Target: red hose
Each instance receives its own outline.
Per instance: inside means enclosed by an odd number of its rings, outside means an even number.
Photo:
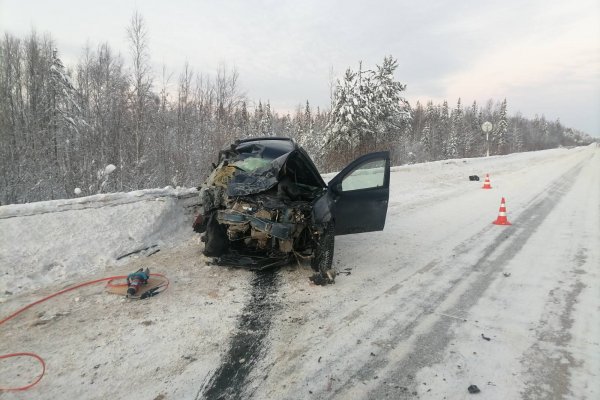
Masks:
[[[44,360],[39,356],[33,353],[22,352],[20,353],[15,353],[3,355],[0,355],[0,359],[15,357],[24,356],[32,357],[38,360],[42,366],[42,371],[40,375],[31,383],[27,385],[21,387],[9,388],[0,387],[0,391],[23,391],[28,389],[32,387],[36,384],[41,380],[45,373],[45,368],[46,368]]]
[[[32,303],[18,310],[4,319],[0,320],[0,325],[15,317],[21,313],[34,306],[41,303],[46,301],[52,298],[65,293],[79,288],[85,286],[97,283],[104,281],[110,281],[110,280],[126,278],[126,276],[113,276],[115,277],[104,278],[82,283],[62,290],[43,298]]]
[[[126,284],[113,284],[112,281],[119,279],[126,279],[128,276],[121,275],[98,279],[82,283],[59,291],[34,302],[27,305],[18,310],[1,320],[0,321],[0,325],[1,325],[27,310],[54,297],[82,287],[105,281],[107,281],[107,286],[114,287],[128,285]],[[45,362],[41,357],[33,353],[21,352],[23,353],[15,353],[3,355],[0,355],[0,359],[22,356],[27,356],[35,358],[42,364],[42,372],[38,378],[33,382],[23,387],[9,388],[0,387],[0,391],[21,391],[29,389],[41,380],[45,372]],[[166,283],[164,291],[169,285],[169,280],[162,274],[153,273],[149,276],[157,276],[165,279]]]

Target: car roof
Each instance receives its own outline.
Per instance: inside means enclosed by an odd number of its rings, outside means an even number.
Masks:
[[[282,155],[290,152],[297,148],[296,144],[292,139],[283,137],[260,137],[256,138],[251,138],[239,140],[235,142],[235,147],[237,151],[242,152],[246,149],[249,150],[256,146],[264,148],[269,155],[269,158],[276,158]]]

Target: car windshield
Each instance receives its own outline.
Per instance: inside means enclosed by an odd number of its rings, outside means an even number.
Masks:
[[[257,170],[261,168],[269,166],[272,160],[263,158],[253,157],[255,156],[250,156],[250,157],[234,162],[233,165],[238,168],[246,172],[252,172]]]

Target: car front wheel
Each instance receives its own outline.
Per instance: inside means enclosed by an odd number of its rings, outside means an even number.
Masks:
[[[218,257],[227,251],[228,245],[228,239],[225,227],[218,223],[217,218],[217,211],[213,211],[208,218],[206,229],[204,236],[205,247],[203,252],[205,256],[214,257]]]
[[[332,267],[334,251],[335,235],[335,226],[333,221],[330,221],[325,227],[317,245],[315,251],[314,256],[311,262],[311,267],[320,274],[320,280],[325,281],[322,283],[333,283],[335,278],[335,273]],[[315,279],[311,279],[316,283]],[[316,276],[312,278],[318,278]]]

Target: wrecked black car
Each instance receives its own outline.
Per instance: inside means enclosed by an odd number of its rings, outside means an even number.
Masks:
[[[308,154],[292,139],[277,137],[238,140],[227,149],[220,151],[217,165],[200,189],[202,210],[194,224],[194,230],[203,234],[204,255],[214,257],[217,264],[243,267],[259,270],[284,265],[294,260],[310,260],[312,267],[326,283],[332,283],[335,276],[332,266],[335,235],[383,230],[385,224],[389,195],[390,164],[388,152],[369,153],[352,162],[326,184]]]

